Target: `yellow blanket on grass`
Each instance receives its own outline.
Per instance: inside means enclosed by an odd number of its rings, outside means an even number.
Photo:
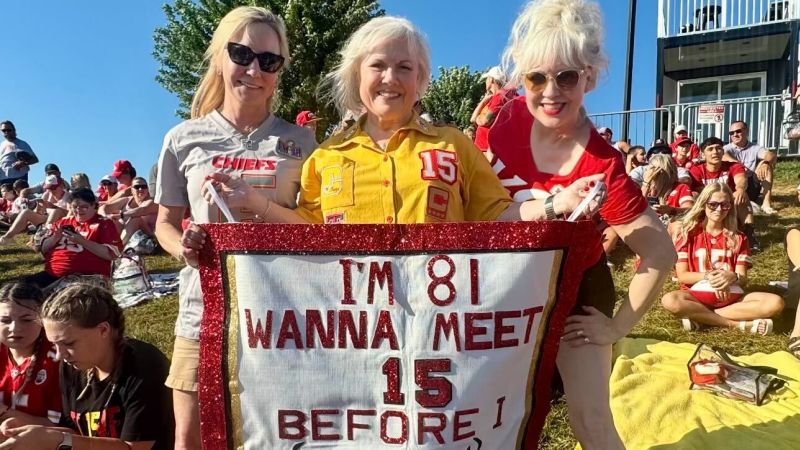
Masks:
[[[611,404],[616,426],[628,450],[650,449],[665,450],[703,449],[800,450],[800,362],[787,352],[736,357],[737,361],[751,365],[763,365],[777,368],[779,376],[788,382],[784,387],[771,393],[761,406],[721,397],[707,391],[689,389],[687,363],[696,347],[696,344],[678,344],[648,339],[623,339],[613,348],[616,359],[610,382]]]

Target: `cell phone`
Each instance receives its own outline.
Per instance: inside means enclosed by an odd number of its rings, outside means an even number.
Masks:
[[[61,229],[62,232],[69,232],[75,234],[76,232],[74,226],[70,225],[62,225],[60,229]]]
[[[592,201],[597,200],[598,202],[598,207],[604,202],[607,189],[605,183],[601,181],[597,181],[594,186],[584,198],[575,210],[571,214],[566,221],[575,221],[584,216],[586,213]]]

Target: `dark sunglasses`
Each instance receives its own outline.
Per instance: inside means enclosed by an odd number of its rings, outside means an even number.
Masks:
[[[737,130],[733,130],[729,131],[729,135],[740,134],[744,133],[745,130],[743,129],[735,129]]]
[[[148,186],[146,185],[133,185],[132,188],[136,190],[143,190],[148,189]]]
[[[541,72],[529,72],[524,75],[524,84],[529,91],[536,92],[540,92],[545,89],[548,81],[552,79],[560,90],[570,90],[576,87],[585,71],[585,70],[568,69],[560,72],[555,75],[546,74]]]
[[[260,70],[270,73],[275,73],[279,71],[283,65],[285,60],[283,56],[275,54],[270,52],[256,53],[249,47],[241,44],[230,42],[227,46],[228,53],[231,61],[240,66],[247,66],[251,64],[254,59],[258,59]]]
[[[726,201],[724,202],[709,201],[708,203],[707,201],[706,207],[712,210],[722,209],[720,210],[725,211],[726,211],[731,209],[732,205],[731,203]]]
[[[1,133],[6,133],[13,132],[16,130],[14,129],[4,129],[0,130],[1,131],[3,132]]]
[[[100,185],[101,184],[103,186],[111,186],[113,183],[109,181],[101,181]]]

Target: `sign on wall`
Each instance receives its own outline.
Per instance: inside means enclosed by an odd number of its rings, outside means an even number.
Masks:
[[[698,113],[698,124],[722,124],[724,120],[725,110],[725,105],[721,104],[708,104],[699,106]]]

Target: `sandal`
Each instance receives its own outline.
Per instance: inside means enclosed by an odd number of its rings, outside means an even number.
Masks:
[[[740,330],[748,332],[752,334],[758,334],[763,336],[771,333],[773,329],[773,323],[772,319],[767,318],[765,319],[755,319],[751,321],[751,328],[747,329],[747,321],[739,321],[738,327]]]
[[[799,359],[800,359],[800,336],[797,336],[789,338],[787,349],[792,355]]]
[[[699,323],[691,320],[687,318],[683,318],[682,320],[681,318],[682,327],[684,330],[688,332],[699,331],[702,329],[702,325]]]

